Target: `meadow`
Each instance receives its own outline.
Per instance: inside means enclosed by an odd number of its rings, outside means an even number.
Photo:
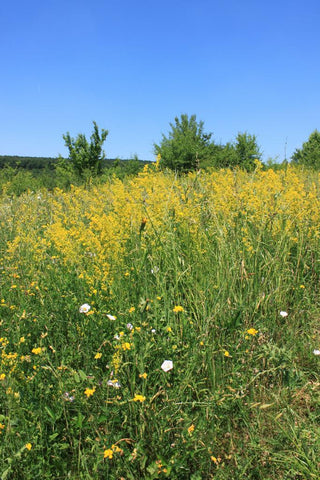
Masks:
[[[319,480],[320,462],[320,325],[320,174],[292,166],[266,171],[258,161],[254,173],[228,169],[195,172],[179,177],[149,164],[136,176],[121,180],[115,177],[99,185],[73,186],[68,190],[61,189],[30,191],[17,196],[3,193],[0,200],[0,480],[63,479],[135,480],[140,479],[223,480],[240,479],[263,480]]]

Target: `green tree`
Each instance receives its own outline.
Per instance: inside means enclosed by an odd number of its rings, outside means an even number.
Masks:
[[[174,123],[170,123],[171,130],[166,137],[163,133],[160,144],[154,144],[154,153],[161,156],[160,162],[160,166],[166,168],[181,172],[188,172],[199,168],[208,160],[210,153],[209,146],[212,133],[204,133],[204,122],[196,122],[196,115],[193,115],[189,118],[187,114],[182,114],[180,119],[175,117]]]
[[[241,133],[239,132],[236,138],[234,145],[235,153],[235,157],[234,161],[236,165],[249,171],[253,171],[255,167],[254,160],[261,160],[262,155],[260,151],[260,148],[257,143],[256,136],[246,133],[248,132]]]
[[[94,130],[90,138],[90,144],[87,140],[85,134],[78,134],[77,138],[75,139],[71,137],[68,131],[63,137],[66,146],[69,150],[69,159],[75,172],[81,176],[92,175],[97,175],[101,173],[102,169],[102,163],[105,158],[105,154],[102,149],[102,146],[108,134],[108,130],[101,129],[101,133],[99,133],[99,129],[95,121],[93,122]]]
[[[320,169],[320,132],[316,130],[311,133],[307,142],[304,142],[301,149],[296,149],[291,158],[293,163],[303,165],[310,167]]]

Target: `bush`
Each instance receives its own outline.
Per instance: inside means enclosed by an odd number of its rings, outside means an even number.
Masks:
[[[320,133],[316,129],[309,137],[308,141],[304,143],[301,149],[296,149],[294,153],[291,158],[292,158],[292,162],[296,164],[303,165],[314,168],[320,168]]]
[[[196,122],[196,115],[193,115],[189,118],[187,114],[182,114],[180,119],[176,116],[174,124],[170,123],[171,130],[167,136],[162,135],[162,139],[159,145],[154,144],[154,151],[156,155],[160,155],[160,166],[166,168],[181,172],[187,172],[198,169],[208,159],[210,152],[209,147],[212,133],[205,134],[203,130],[204,124],[202,121]]]
[[[102,169],[102,162],[105,158],[105,154],[102,150],[102,146],[108,134],[108,130],[102,129],[100,134],[96,122],[93,122],[94,126],[94,130],[90,138],[91,140],[90,145],[84,134],[79,134],[76,139],[72,139],[68,131],[63,137],[66,146],[69,150],[69,159],[75,171],[81,176],[87,176],[89,172],[92,176],[100,174]]]

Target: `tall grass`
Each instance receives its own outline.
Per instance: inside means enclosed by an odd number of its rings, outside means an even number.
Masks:
[[[319,234],[320,228],[319,177],[289,167],[284,171],[262,171],[259,166],[253,174],[226,170],[194,174],[181,178],[146,167],[136,178],[122,181],[115,178],[102,185],[23,194],[19,197],[3,197],[0,206],[1,237],[0,282],[0,479],[161,479],[319,479],[319,339]],[[172,362],[169,370],[164,369],[165,360]]]

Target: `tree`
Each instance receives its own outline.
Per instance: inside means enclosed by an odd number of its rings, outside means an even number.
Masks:
[[[316,130],[311,133],[307,142],[304,142],[301,149],[296,149],[291,158],[293,163],[319,169],[320,167],[320,132]]]
[[[84,134],[78,134],[76,139],[72,138],[68,131],[63,137],[66,146],[69,150],[69,160],[71,163],[74,170],[81,176],[85,175],[86,172],[92,175],[97,175],[101,173],[102,167],[102,162],[105,158],[105,155],[102,149],[102,146],[108,134],[108,130],[101,129],[101,134],[99,133],[99,129],[95,121],[93,122],[94,130],[90,138],[90,145]]]
[[[188,172],[197,169],[206,161],[209,156],[209,146],[212,133],[204,133],[203,129],[204,125],[203,121],[197,122],[195,114],[189,118],[187,114],[182,114],[180,119],[175,116],[174,124],[170,123],[171,130],[167,137],[162,133],[162,139],[159,145],[154,144],[154,151],[155,155],[160,155],[160,166],[166,168],[181,172]]]
[[[260,149],[257,143],[256,137],[255,135],[251,135],[246,132],[244,133],[238,133],[234,146],[235,150],[236,158],[236,164],[240,167],[245,169],[249,171],[253,171],[255,167],[255,160],[261,160],[261,154]]]

